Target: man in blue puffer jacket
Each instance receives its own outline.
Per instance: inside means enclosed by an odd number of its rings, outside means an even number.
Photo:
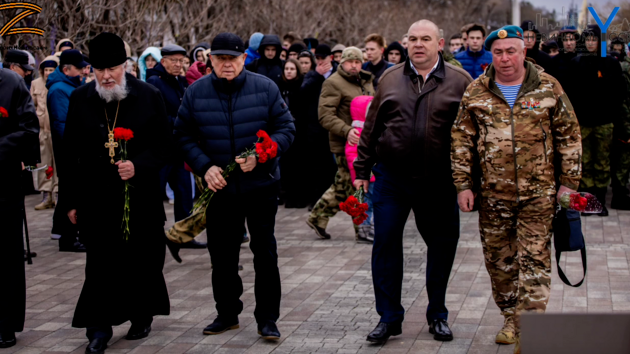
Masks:
[[[281,289],[274,232],[280,176],[277,157],[261,164],[252,156],[246,159],[234,159],[258,140],[256,133],[260,130],[265,130],[278,145],[278,158],[288,149],[294,139],[295,131],[293,120],[276,84],[268,78],[243,69],[246,56],[242,40],[233,33],[221,33],[212,41],[211,56],[214,73],[196,81],[187,89],[175,123],[175,140],[188,165],[207,182],[209,188],[217,193],[208,204],[207,211],[208,247],[213,265],[212,282],[218,316],[213,323],[204,329],[203,334],[219,334],[239,327],[238,316],[243,309],[243,303],[239,299],[243,292],[243,285],[238,273],[239,252],[242,239],[242,226],[246,220],[251,237],[250,247],[254,255],[256,308],[254,313],[258,326],[258,332],[264,339],[279,339],[280,334],[275,323],[279,317]],[[228,164],[235,160],[238,165],[227,179],[221,174]]]
[[[48,90],[47,101],[53,146],[53,153],[59,179],[63,178],[64,169],[63,138],[71,93],[81,85],[81,79],[82,69],[89,65],[84,59],[79,50],[73,49],[63,51],[60,56],[60,65],[49,75],[46,85]],[[77,240],[78,232],[76,226],[71,224],[63,208],[57,207],[53,216],[52,239],[59,239],[59,250],[66,252],[85,252],[84,246]],[[64,194],[60,190],[58,204],[64,202]]]
[[[468,49],[459,53],[454,57],[462,64],[464,70],[466,70],[471,76],[474,79],[478,78],[485,70],[490,63],[492,63],[492,54],[484,48],[484,44],[486,32],[483,26],[477,25],[473,25],[466,31],[467,35],[467,39]]]

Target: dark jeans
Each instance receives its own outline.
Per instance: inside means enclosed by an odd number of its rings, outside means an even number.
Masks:
[[[190,172],[185,169],[183,161],[178,163],[165,166],[160,173],[161,190],[164,191],[167,183],[169,184],[174,193],[174,216],[176,222],[184,219],[189,216],[193,205],[192,185]]]
[[[8,201],[6,200],[0,200],[0,235],[0,269],[2,272],[2,286],[0,292],[0,333],[13,332],[20,332],[23,330],[25,318],[26,290],[24,256],[23,227],[23,201],[17,200]]]
[[[86,335],[89,341],[91,341],[98,338],[105,339],[108,341],[112,338],[113,334],[112,326],[108,325],[103,325],[99,326],[87,327]],[[153,319],[154,318],[151,317],[147,318],[139,319],[135,320],[131,320],[132,326],[137,326],[144,327],[152,324]]]
[[[243,292],[243,286],[238,270],[240,249],[243,238],[243,225],[246,220],[250,236],[250,247],[254,255],[255,291],[256,308],[254,314],[257,322],[278,321],[280,306],[281,290],[276,241],[274,234],[275,219],[277,211],[278,184],[260,188],[250,193],[230,194],[220,191],[212,198],[207,210],[207,220],[208,238],[208,247],[213,267],[212,276],[212,285],[216,307],[219,317],[233,319],[243,311],[243,304],[240,298]]]
[[[459,214],[455,189],[452,184],[446,184],[442,187],[438,186],[429,186],[415,179],[407,178],[401,173],[395,172],[380,163],[373,169],[376,179],[373,196],[375,235],[372,257],[372,271],[377,311],[382,321],[387,323],[402,322],[404,318],[404,309],[401,303],[401,292],[403,277],[403,233],[410,211],[414,210],[416,225],[428,248],[427,257],[426,284],[429,300],[426,316],[429,321],[436,319],[448,319],[448,311],[445,305],[446,290],[456,251],[459,235]]]

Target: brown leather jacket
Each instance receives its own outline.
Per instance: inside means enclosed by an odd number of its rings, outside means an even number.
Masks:
[[[451,128],[457,116],[458,106],[467,87],[473,80],[465,70],[444,62],[443,57],[439,55],[439,64],[429,76],[425,84],[422,77],[417,75],[411,67],[410,59],[389,69],[379,79],[379,89],[370,106],[358,149],[358,157],[354,164],[358,179],[369,180],[372,167],[379,162],[409,177],[420,178],[425,182],[435,182],[440,185],[453,185],[450,156],[451,144]]]

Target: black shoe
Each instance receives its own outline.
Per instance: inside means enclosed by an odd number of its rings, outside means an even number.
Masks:
[[[453,335],[450,329],[446,320],[442,319],[432,320],[429,326],[429,333],[433,334],[435,340],[440,341],[449,341],[453,340]]]
[[[388,340],[390,336],[394,336],[402,334],[401,323],[389,323],[379,322],[375,329],[367,336],[367,341],[375,343],[384,343]]]
[[[13,346],[16,344],[16,340],[15,333],[13,332],[3,332],[5,333],[0,333],[0,348],[8,348]]]
[[[602,212],[601,212],[595,215],[597,215],[601,217],[607,217],[609,216],[609,212],[605,205],[603,205],[603,207]]]
[[[279,340],[281,335],[274,321],[269,321],[262,325],[258,323],[258,334],[262,336],[263,339],[270,340]]]
[[[151,327],[150,325],[146,326],[136,326],[132,324],[125,338],[127,340],[137,340],[142,339],[148,337],[148,336],[151,331]]]
[[[180,244],[180,248],[185,249],[206,249],[207,247],[207,243],[205,243],[199,242],[193,239],[192,241],[185,243]]]
[[[223,333],[229,330],[235,329],[239,329],[239,322],[237,318],[234,318],[229,320],[225,320],[221,317],[217,317],[212,324],[208,325],[203,331],[203,334],[208,335],[215,335]]]
[[[107,348],[107,340],[106,340],[102,338],[97,338],[92,340],[91,340],[87,347],[86,346],[85,353],[88,354],[100,354],[104,353],[106,348]]]
[[[323,229],[317,226],[310,221],[308,220],[307,219],[306,224],[310,227],[316,232],[317,236],[321,238],[322,239],[330,239],[331,237],[331,235],[326,232],[325,229]]]
[[[66,245],[62,246],[60,245],[59,251],[62,252],[67,252],[82,253],[86,252],[86,250],[85,246],[81,243],[77,241],[72,245]]]
[[[182,259],[179,255],[179,250],[180,252],[181,245],[172,241],[167,237],[165,235],[165,241],[166,245],[172,256],[178,263],[182,263]]]
[[[626,195],[615,195],[613,191],[613,196],[611,204],[611,208],[619,210],[630,210],[630,197]]]

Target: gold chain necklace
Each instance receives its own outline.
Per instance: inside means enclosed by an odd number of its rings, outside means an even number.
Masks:
[[[105,110],[105,114],[106,118],[107,128],[109,132],[108,135],[108,139],[109,141],[105,143],[105,147],[110,150],[109,151],[109,155],[111,158],[111,164],[115,164],[114,158],[115,154],[115,150],[114,149],[118,147],[118,143],[114,141],[114,135],[113,130],[115,129],[120,103],[120,101],[118,101],[118,105],[117,107],[115,119],[113,125],[111,129],[109,127],[109,120],[107,114],[106,107]]]

